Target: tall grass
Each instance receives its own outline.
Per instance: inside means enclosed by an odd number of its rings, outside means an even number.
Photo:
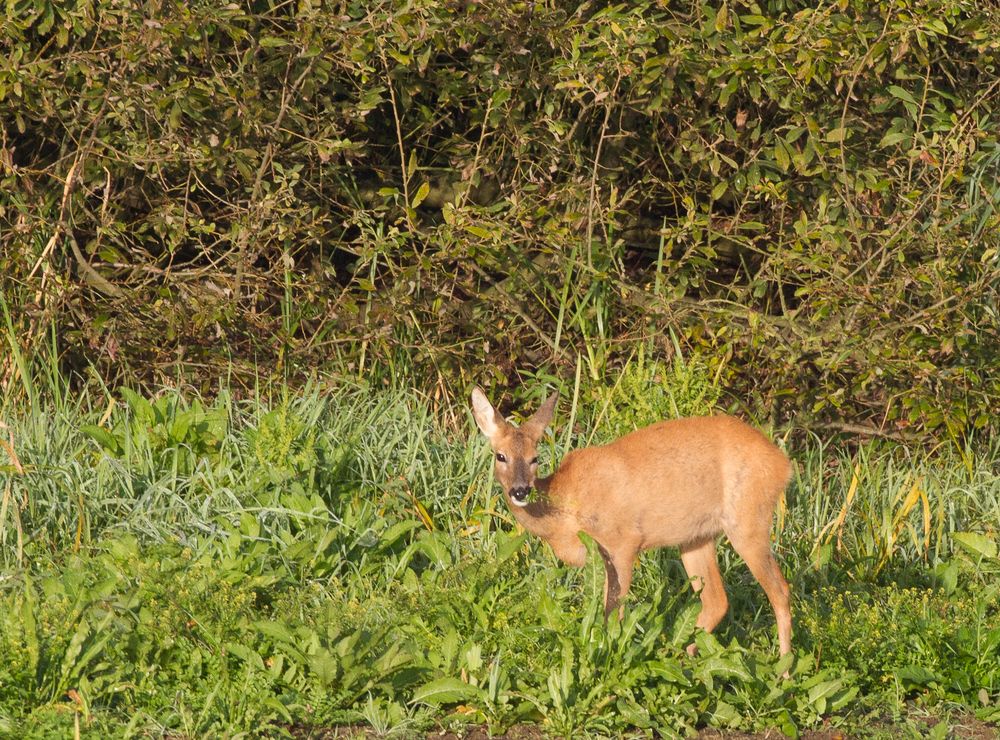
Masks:
[[[71,543],[76,547],[97,541],[110,530],[138,531],[157,540],[214,531],[211,520],[233,518],[249,511],[274,520],[284,513],[275,491],[316,494],[333,513],[349,499],[413,510],[429,528],[442,528],[453,535],[479,513],[489,512],[505,525],[512,522],[488,476],[488,457],[472,426],[445,425],[419,396],[406,389],[373,389],[355,381],[342,380],[331,386],[312,385],[291,397],[286,388],[275,391],[269,402],[260,396],[239,402],[223,391],[210,402],[168,389],[151,402],[131,392],[72,395],[64,384],[46,386],[45,401],[9,395],[0,402],[0,413],[24,473],[14,474],[12,461],[3,461],[11,496],[25,502],[24,520],[30,539],[58,550]],[[955,554],[950,535],[958,531],[994,532],[1000,518],[999,451],[995,442],[961,455],[946,449],[929,453],[878,442],[856,447],[834,447],[815,437],[789,452],[796,462],[797,474],[779,514],[775,536],[795,569],[836,560],[859,569],[855,576],[874,575],[891,564],[935,564]],[[554,435],[548,450],[553,463],[571,447],[593,439],[592,416],[617,427],[637,419],[633,409],[609,413],[606,403],[582,411],[572,432]],[[9,545],[10,527],[4,526],[2,543]],[[3,548],[7,566],[12,550]]]
[[[795,592],[797,632],[793,657],[777,662],[770,613],[759,589],[727,545],[720,547],[733,610],[716,636],[700,635],[701,657],[684,657],[696,611],[674,552],[644,554],[624,621],[605,626],[599,616],[602,572],[595,557],[582,572],[561,567],[547,548],[519,532],[491,479],[489,457],[464,408],[439,409],[409,389],[341,380],[312,384],[298,393],[276,386],[240,402],[224,390],[210,400],[168,389],[151,399],[127,391],[71,393],[55,374],[35,374],[0,399],[10,452],[1,450],[0,602],[0,647],[18,657],[0,672],[0,725],[30,734],[64,729],[71,715],[95,732],[211,734],[276,726],[364,722],[389,734],[482,721],[497,731],[519,721],[538,721],[553,734],[618,733],[634,727],[669,734],[702,726],[801,729],[829,720],[850,726],[871,712],[904,716],[906,698],[1000,718],[1000,670],[981,661],[981,652],[999,644],[996,539],[1000,510],[1000,448],[922,452],[885,444],[839,447],[794,433],[788,447],[798,469],[775,526],[776,549]],[[593,435],[597,421],[614,427],[656,409],[628,406],[621,383],[644,386],[688,371],[676,366],[628,374],[613,388],[580,387],[557,420],[544,467]],[[847,627],[865,614],[879,638],[866,641]],[[691,383],[690,397],[716,399]],[[677,395],[663,392],[662,402],[678,409]]]

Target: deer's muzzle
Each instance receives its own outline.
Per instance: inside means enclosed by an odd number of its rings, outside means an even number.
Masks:
[[[518,486],[510,489],[509,494],[512,502],[519,506],[525,506],[527,503],[527,499],[530,493],[531,489],[529,486]]]

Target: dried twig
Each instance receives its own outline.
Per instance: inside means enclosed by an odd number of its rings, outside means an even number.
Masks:
[[[872,425],[858,424],[843,422],[827,422],[811,425],[817,429],[825,429],[863,436],[877,437],[904,442],[911,442],[917,437],[901,432],[895,432],[879,428]]]
[[[290,87],[287,82],[294,58],[290,58],[286,69],[285,80],[282,92],[279,110],[271,126],[275,133],[279,130],[287,113],[291,99],[296,95],[311,72],[316,58],[311,59]],[[235,299],[239,299],[246,266],[253,261],[247,258],[247,249],[251,235],[258,235],[259,229],[250,228],[251,224],[247,224],[247,228],[243,229],[238,238],[236,249],[236,271],[232,293]],[[255,177],[248,204],[248,210],[252,210],[259,200],[264,176],[271,166],[275,150],[273,136],[267,144]],[[253,214],[259,225],[264,219],[263,209],[258,207]]]
[[[410,174],[408,170],[402,131],[402,124],[394,88],[384,50],[380,48],[380,54],[386,78],[386,82],[389,92],[394,121],[400,160],[404,205],[404,211],[408,229],[412,234],[415,230],[411,215],[411,202],[409,194],[409,180]]]

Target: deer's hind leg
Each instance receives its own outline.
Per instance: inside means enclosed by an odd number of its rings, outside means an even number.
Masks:
[[[752,574],[761,585],[765,592],[775,614],[779,643],[779,652],[782,656],[790,651],[792,629],[790,603],[790,589],[775,559],[770,546],[768,525],[768,529],[747,531],[736,527],[733,532],[727,533],[735,551],[743,558]]]
[[[681,559],[695,592],[699,595],[703,606],[695,625],[711,633],[728,611],[728,599],[718,564],[715,537],[697,543],[681,546]],[[693,643],[686,648],[689,655],[694,655],[697,651],[697,646]]]

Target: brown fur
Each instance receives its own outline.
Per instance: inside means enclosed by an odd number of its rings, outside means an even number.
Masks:
[[[728,603],[715,552],[717,538],[724,533],[764,589],[776,615],[781,655],[791,650],[790,592],[770,549],[769,530],[775,507],[792,474],[786,455],[760,432],[731,416],[694,417],[660,422],[631,433],[607,445],[580,449],[568,453],[557,470],[547,478],[536,478],[537,445],[553,414],[556,396],[550,397],[534,416],[518,428],[504,421],[477,387],[473,393],[473,410],[478,426],[490,440],[493,451],[506,459],[496,459],[494,469],[516,519],[529,531],[547,541],[560,559],[573,566],[583,566],[587,550],[577,534],[584,531],[597,542],[608,573],[605,585],[605,614],[610,614],[629,590],[636,556],[642,550],[667,546],[679,546],[683,563],[703,604],[697,625],[710,632],[727,612]],[[538,500],[521,506],[510,492],[535,487]]]

